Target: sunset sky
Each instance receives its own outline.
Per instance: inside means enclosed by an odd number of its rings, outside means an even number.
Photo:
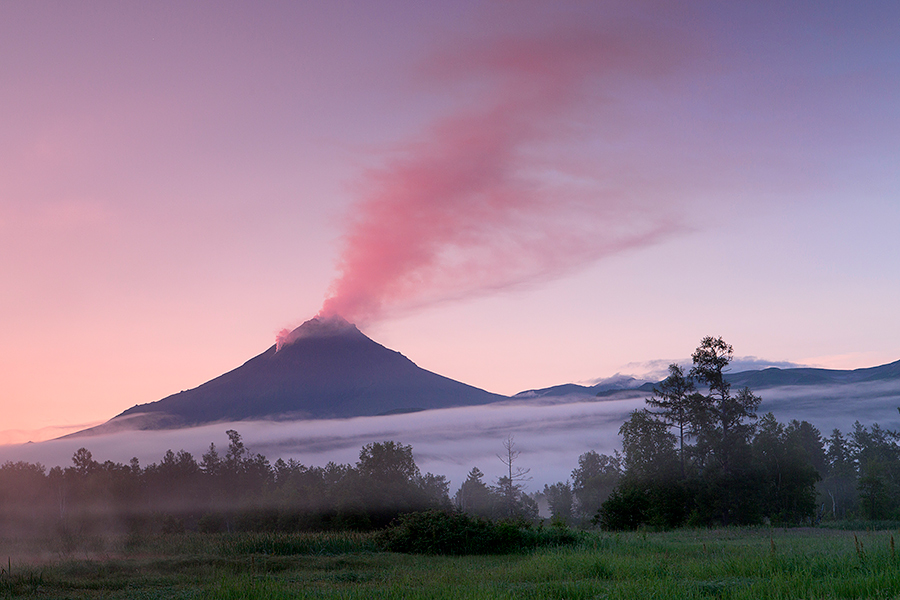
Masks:
[[[267,349],[279,334],[322,312],[342,314],[371,337],[434,372],[502,394],[622,373],[644,374],[664,361],[686,359],[704,335],[722,335],[740,356],[835,368],[871,367],[900,357],[900,2],[692,2],[687,9],[667,2],[23,2],[0,2],[0,443],[50,438],[205,382]]]

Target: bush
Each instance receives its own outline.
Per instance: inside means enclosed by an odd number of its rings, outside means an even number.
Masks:
[[[634,530],[643,525],[659,530],[673,529],[682,526],[688,518],[686,508],[691,498],[690,493],[684,486],[676,483],[659,483],[645,486],[623,485],[616,489],[601,506],[595,520],[604,530]]]
[[[224,531],[226,527],[225,519],[223,515],[212,513],[206,513],[199,519],[197,527],[199,532],[204,533],[218,533]]]
[[[162,518],[161,529],[162,534],[173,534],[184,533],[185,529],[183,520],[173,515],[168,515]]]
[[[538,546],[571,544],[577,541],[577,536],[565,529],[543,530],[534,530],[527,524],[511,522],[495,522],[463,513],[431,510],[401,516],[379,534],[379,540],[384,548],[391,551],[418,554],[448,555],[487,554],[503,554],[530,549]]]
[[[603,530],[634,530],[647,521],[650,502],[644,491],[635,487],[621,487],[614,490],[602,505],[598,514],[599,524]]]

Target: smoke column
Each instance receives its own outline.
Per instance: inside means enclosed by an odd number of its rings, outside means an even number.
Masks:
[[[660,36],[612,34],[566,28],[538,36],[500,39],[476,44],[465,50],[436,56],[423,65],[425,81],[439,87],[468,85],[479,91],[466,107],[433,121],[424,134],[404,144],[384,166],[363,176],[359,202],[353,207],[336,278],[319,316],[341,315],[352,322],[363,323],[433,303],[476,296],[518,285],[548,280],[622,249],[649,244],[678,228],[663,212],[635,208],[630,195],[602,181],[579,182],[547,148],[564,146],[579,136],[578,118],[604,119],[604,104],[596,98],[620,82],[655,78],[671,69],[676,52]]]

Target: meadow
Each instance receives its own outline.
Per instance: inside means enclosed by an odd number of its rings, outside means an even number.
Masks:
[[[56,540],[3,540],[0,548],[9,556],[0,569],[0,597],[31,598],[253,599],[318,598],[364,599],[613,598],[891,598],[900,596],[900,558],[895,547],[895,530],[858,531],[818,528],[730,528],[626,533],[580,532],[575,543],[502,555],[438,556],[393,553],[382,550],[376,534],[346,533],[290,534],[203,534],[195,533]]]

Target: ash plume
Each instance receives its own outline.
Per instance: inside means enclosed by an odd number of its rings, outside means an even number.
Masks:
[[[435,56],[424,64],[422,75],[431,86],[469,86],[481,90],[473,102],[432,122],[423,134],[401,145],[383,167],[368,172],[361,181],[359,201],[353,208],[336,277],[319,316],[339,315],[357,324],[442,301],[472,297],[519,285],[549,280],[610,254],[653,243],[680,227],[656,199],[638,199],[619,182],[604,181],[589,173],[573,173],[553,150],[578,140],[580,119],[613,119],[606,91],[631,81],[656,78],[672,69],[681,50],[663,35],[651,36],[563,28],[541,35],[487,41],[455,53]],[[598,88],[605,100],[597,100]]]

